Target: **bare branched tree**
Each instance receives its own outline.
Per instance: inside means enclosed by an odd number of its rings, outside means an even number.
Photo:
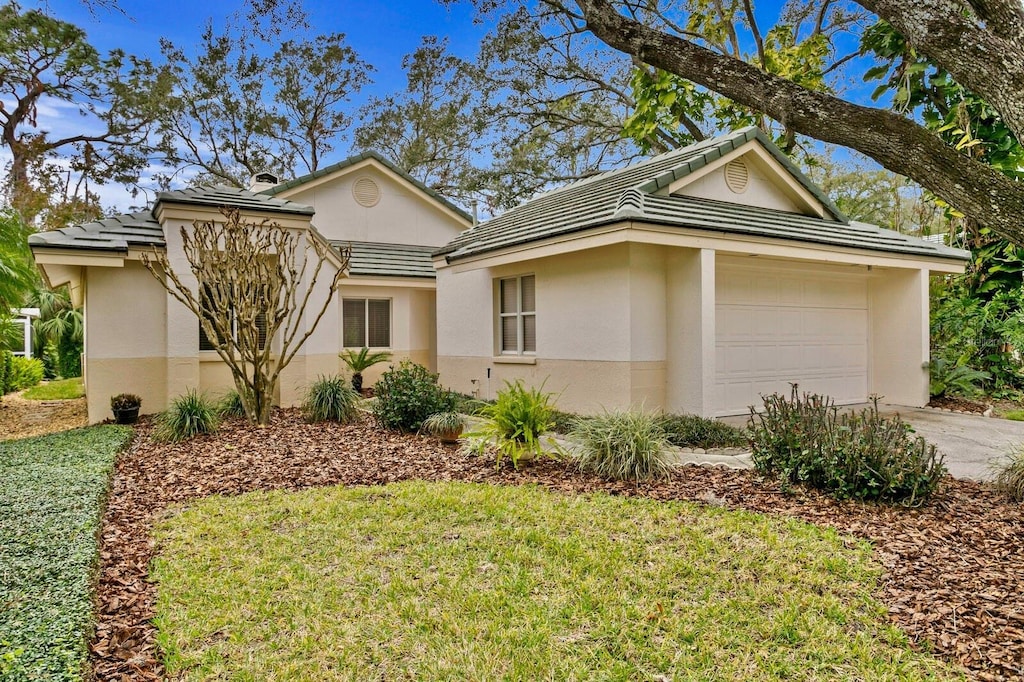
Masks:
[[[274,391],[281,373],[316,328],[331,303],[338,284],[347,274],[350,250],[336,251],[314,231],[290,229],[271,221],[246,222],[237,209],[222,209],[225,220],[195,221],[191,229],[181,228],[183,251],[198,285],[192,287],[175,272],[165,251],[143,254],[143,263],[171,295],[195,314],[206,338],[231,371],[235,385],[249,420],[261,425],[268,424]],[[329,275],[331,285],[322,301],[315,300],[318,279]],[[337,268],[332,274],[329,269],[331,259]]]

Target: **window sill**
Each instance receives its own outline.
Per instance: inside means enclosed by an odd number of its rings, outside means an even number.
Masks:
[[[511,364],[532,365],[536,365],[536,356],[501,355],[492,357],[492,362],[495,364]]]

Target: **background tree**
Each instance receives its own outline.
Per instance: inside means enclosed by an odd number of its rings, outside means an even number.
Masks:
[[[283,175],[316,171],[323,156],[342,140],[351,120],[345,109],[352,96],[368,83],[372,67],[358,58],[340,33],[317,36],[311,40],[288,40],[267,56],[260,49],[267,47],[248,31],[230,27],[220,34],[207,22],[194,56],[167,40],[161,41],[162,50],[178,85],[162,122],[167,135],[161,149],[176,165],[200,170],[196,182],[211,181],[245,187],[253,174],[267,170]]]
[[[758,63],[752,63],[714,49],[703,36],[688,32],[685,24],[653,26],[641,20],[628,4],[607,0],[577,0],[571,7],[552,0],[552,4],[610,45],[648,64],[687,80],[771,118],[793,132],[857,150],[892,171],[912,179],[966,215],[1016,243],[1024,243],[1024,230],[1018,217],[1024,213],[1024,186],[942,139],[907,112],[865,106],[835,93],[816,89]],[[1018,0],[987,0],[967,3],[954,0],[922,0],[910,3],[893,0],[859,0],[856,4],[887,22],[918,53],[945,69],[955,81],[987,103],[998,115],[1017,141],[1024,130],[1024,8]],[[832,4],[826,0],[819,0],[821,7]]]
[[[13,1],[0,7],[0,131],[1,140],[12,156],[6,188],[12,206],[29,221],[48,205],[55,157],[59,154],[76,175],[99,182],[111,180],[133,185],[155,149],[154,125],[172,84],[166,72],[147,60],[129,56],[116,49],[105,57],[88,43],[84,30],[35,10],[24,10]],[[56,137],[38,127],[38,107],[48,98],[69,103],[82,114],[83,131]],[[67,198],[88,201],[88,193]]]
[[[450,54],[447,41],[426,35],[417,49],[403,58],[402,66],[406,70],[407,82],[405,90],[383,97],[373,98],[360,112],[362,123],[355,131],[355,146],[359,149],[376,150],[421,182],[448,197],[466,204],[471,202],[477,188],[475,161],[482,149],[484,126],[480,100],[474,86],[474,68],[468,63]]]
[[[315,330],[331,302],[338,283],[346,276],[350,252],[346,250],[340,254],[314,232],[287,229],[273,222],[247,223],[236,209],[224,209],[224,220],[196,221],[191,229],[180,229],[184,254],[197,287],[173,269],[166,252],[158,251],[143,255],[143,263],[168,292],[195,314],[206,337],[229,368],[249,421],[268,425],[274,391],[280,374]],[[317,286],[323,277],[328,286]],[[326,291],[322,301],[316,299]]]

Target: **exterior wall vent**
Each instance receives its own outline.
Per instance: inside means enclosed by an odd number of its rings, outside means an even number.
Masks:
[[[724,171],[726,184],[731,191],[738,194],[745,192],[748,186],[749,180],[749,171],[745,162],[741,159],[736,159],[726,164]]]
[[[360,205],[368,208],[376,205],[379,201],[381,197],[381,191],[379,186],[376,181],[369,177],[364,176],[356,179],[352,187],[352,193],[355,200]]]

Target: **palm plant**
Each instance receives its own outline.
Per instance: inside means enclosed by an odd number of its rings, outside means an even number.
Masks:
[[[0,213],[0,310],[5,314],[9,309],[20,307],[36,282],[37,277],[27,242],[28,229],[24,225],[17,213],[9,209],[2,209]]]
[[[363,380],[362,372],[377,364],[390,360],[392,356],[390,352],[384,351],[371,352],[369,348],[364,347],[359,350],[347,349],[338,355],[353,373],[351,380],[352,386],[357,393],[361,393]]]
[[[47,346],[55,347],[58,357],[58,373],[65,378],[81,375],[80,359],[84,337],[84,320],[81,310],[74,307],[66,288],[54,290],[39,288],[29,298],[30,306],[39,308],[41,314],[33,323],[33,353],[36,357],[45,358]]]

